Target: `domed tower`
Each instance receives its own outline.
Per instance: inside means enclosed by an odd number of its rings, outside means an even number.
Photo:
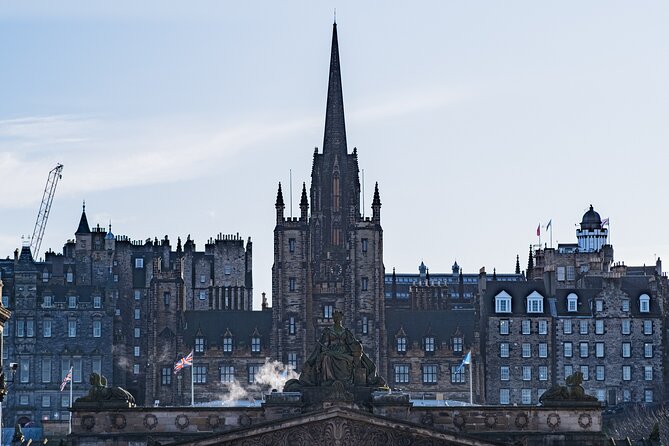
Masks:
[[[577,236],[579,252],[599,252],[606,243],[608,235],[608,230],[603,227],[600,215],[594,210],[591,204],[589,210],[584,214],[580,225],[580,229],[577,229]]]

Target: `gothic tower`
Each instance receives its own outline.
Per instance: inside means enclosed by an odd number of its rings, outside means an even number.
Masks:
[[[360,209],[360,184],[357,149],[349,153],[347,147],[337,31],[336,22],[333,29],[323,148],[314,152],[309,198],[303,184],[299,218],[284,218],[285,208],[281,184],[277,194],[272,295],[275,328],[273,347],[278,358],[299,368],[313,347],[322,329],[331,324],[334,311],[339,310],[345,314],[344,325],[351,329],[362,342],[366,352],[377,364],[381,373],[385,373],[384,268],[382,258],[382,230],[380,222],[381,201],[377,183],[372,204],[372,217],[363,218]]]

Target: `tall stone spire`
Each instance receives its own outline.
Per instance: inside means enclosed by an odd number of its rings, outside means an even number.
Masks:
[[[336,21],[333,25],[330,68],[326,112],[323,153],[333,152],[339,155],[348,153],[347,152],[343,98],[340,68],[337,31]]]

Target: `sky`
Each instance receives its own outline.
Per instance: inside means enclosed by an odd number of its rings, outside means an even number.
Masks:
[[[348,145],[357,148],[365,180],[364,204],[369,217],[374,181],[380,183],[385,269],[414,274],[423,260],[433,273],[449,271],[455,260],[468,273],[486,271],[513,272],[517,254],[526,268],[529,246],[540,242],[535,230],[541,225],[541,243],[551,243],[544,226],[552,220],[552,243],[575,243],[575,227],[590,204],[609,222],[615,260],[639,266],[669,256],[669,241],[662,229],[669,216],[664,200],[669,132],[669,3],[660,1],[466,2],[297,1],[267,2],[86,1],[20,2],[0,1],[0,257],[10,256],[32,234],[48,172],[58,163],[64,164],[41,249],[59,251],[76,230],[84,199],[90,225],[113,223],[112,232],[138,240],[191,235],[199,249],[219,232],[253,239],[254,304],[258,309],[262,291],[270,297],[277,182],[282,181],[288,216],[291,172],[294,215],[298,215],[302,181],[309,185],[313,147],[322,147],[333,14],[336,7]]]

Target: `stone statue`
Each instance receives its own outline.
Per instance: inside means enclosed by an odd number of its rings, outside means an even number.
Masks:
[[[16,423],[15,426],[15,430],[13,436],[11,440],[11,444],[22,444],[25,440],[25,438],[20,424]]]
[[[331,386],[337,381],[346,386],[371,386],[378,387],[385,386],[385,381],[376,373],[376,365],[363,351],[362,344],[358,341],[350,330],[342,326],[343,312],[335,311],[333,315],[334,322],[333,326],[325,328],[314,350],[305,362],[299,378],[288,381],[284,387],[284,391],[299,391],[302,386]]]
[[[597,401],[596,397],[586,394],[582,385],[583,379],[583,374],[580,372],[576,372],[566,378],[566,382],[567,386],[563,386],[555,385],[548,389],[539,399],[541,404],[557,401],[581,401],[592,402]]]
[[[95,403],[99,405],[107,405],[125,407],[135,407],[135,398],[128,392],[120,387],[107,387],[107,378],[94,372],[90,374],[89,381],[91,385],[88,395],[79,398],[75,401],[75,405],[83,405],[80,403]]]

